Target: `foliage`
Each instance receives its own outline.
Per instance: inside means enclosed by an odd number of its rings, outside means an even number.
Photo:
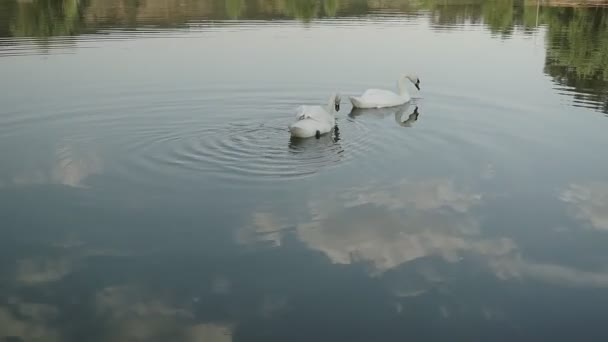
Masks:
[[[171,23],[195,17],[191,9],[208,11],[203,16],[210,18],[271,18],[282,16],[296,18],[306,23],[317,17],[341,15],[350,16],[366,14],[375,8],[389,8],[403,12],[428,13],[432,27],[444,29],[465,24],[482,25],[495,35],[507,40],[516,29],[530,34],[538,25],[547,28],[546,43],[547,54],[544,71],[558,84],[574,88],[579,93],[587,94],[585,98],[602,104],[602,110],[608,113],[608,10],[601,8],[569,7],[537,7],[537,3],[528,3],[521,0],[317,0],[182,0],[164,0],[162,4],[182,13],[166,19]],[[142,2],[151,6],[152,0],[76,0],[34,0],[28,1],[6,0],[0,2],[0,36],[41,37],[78,35],[84,31],[86,14],[97,17],[89,5],[100,1],[109,2],[105,7],[122,8],[122,19],[116,19],[117,25],[138,26]]]
[[[82,28],[82,18],[83,10],[87,2],[86,0],[34,0],[30,2],[18,2],[15,8],[16,13],[14,21],[10,24],[10,31],[12,35],[21,37],[26,36],[44,37],[74,35],[79,34]]]
[[[547,53],[545,65],[545,72],[551,76],[559,84],[574,88],[577,92],[587,94],[584,99],[597,103],[603,112],[608,113],[608,14],[606,10],[601,8],[549,8],[543,14],[543,20],[547,25]]]

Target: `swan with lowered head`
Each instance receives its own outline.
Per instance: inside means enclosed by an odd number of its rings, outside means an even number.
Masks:
[[[322,106],[312,106],[304,105],[297,108],[296,115],[296,121],[289,125],[289,129],[292,137],[301,138],[308,138],[314,136],[318,138],[322,135],[330,132],[335,126],[335,113],[340,110],[341,96],[336,93],[330,97],[327,108],[323,108]]]
[[[417,90],[420,91],[420,79],[415,74],[409,74],[401,77],[398,82],[399,95],[391,91],[379,89],[368,89],[359,97],[355,97],[351,96],[350,99],[354,108],[380,108],[398,106],[409,102],[411,98],[405,86],[405,81],[408,80],[413,83]]]

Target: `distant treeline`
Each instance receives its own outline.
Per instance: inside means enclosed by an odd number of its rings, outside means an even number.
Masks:
[[[422,15],[428,15],[432,27],[446,29],[467,24],[481,24],[498,37],[507,39],[516,29],[527,35],[535,32],[538,27],[544,27],[547,31],[545,72],[560,84],[569,86],[588,95],[593,100],[603,103],[602,111],[608,114],[608,9],[597,5],[608,4],[608,0],[573,1],[559,0],[545,0],[538,2],[531,0],[357,0],[34,0],[28,1],[6,0],[0,2],[0,37],[45,37],[78,35],[84,33],[93,33],[104,28],[127,28],[142,25],[160,27],[178,27],[202,20],[214,20],[255,19],[259,20],[282,19],[295,19],[305,22],[324,17],[348,17],[374,15],[380,10]],[[582,6],[589,3],[595,6]]]

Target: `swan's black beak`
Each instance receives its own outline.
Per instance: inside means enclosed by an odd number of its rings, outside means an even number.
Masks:
[[[337,103],[335,105],[335,110],[338,111],[340,110],[340,105],[341,104]]]
[[[415,86],[420,92],[420,80],[417,80],[416,84],[415,82]]]

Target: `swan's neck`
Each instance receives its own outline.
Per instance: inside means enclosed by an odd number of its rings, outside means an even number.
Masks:
[[[406,93],[405,82],[408,79],[405,77],[403,77],[399,79],[398,86],[399,91],[400,95],[404,95]]]
[[[336,95],[334,95],[330,97],[328,105],[328,112],[330,115],[334,115],[335,113],[335,107]]]

